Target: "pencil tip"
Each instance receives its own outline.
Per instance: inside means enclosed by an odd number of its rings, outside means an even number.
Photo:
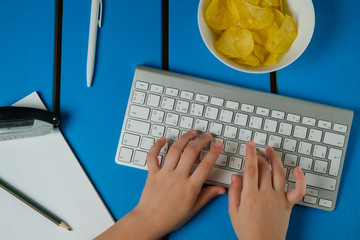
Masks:
[[[60,221],[62,222],[58,225],[61,227],[65,228],[67,230],[72,231],[72,230],[64,221]]]

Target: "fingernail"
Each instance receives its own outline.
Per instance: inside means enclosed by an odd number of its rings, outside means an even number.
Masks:
[[[221,147],[223,143],[221,141],[217,141],[213,144],[217,147]]]
[[[298,167],[299,174],[300,173],[302,173],[302,171],[301,167]]]
[[[197,133],[198,132],[194,129],[190,129],[192,130],[189,130],[189,133],[193,135]]]
[[[218,193],[218,195],[224,195],[226,191],[224,190],[220,190]]]
[[[235,175],[232,175],[231,178],[231,182],[232,184],[235,180]]]
[[[166,141],[166,138],[165,137],[161,137],[161,139],[160,137],[158,141],[162,142]]]
[[[256,146],[255,142],[253,140],[249,140],[251,141],[248,141],[249,146],[254,147]]]

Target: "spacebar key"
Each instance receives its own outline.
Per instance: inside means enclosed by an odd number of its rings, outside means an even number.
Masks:
[[[148,134],[150,128],[150,124],[145,122],[135,120],[131,119],[128,119],[126,125],[126,130],[142,134]]]
[[[306,184],[309,186],[317,187],[333,191],[335,190],[336,183],[336,179],[326,177],[312,174],[311,173],[307,173],[305,174],[306,180]]]
[[[241,175],[237,172],[234,172],[218,168],[214,167],[213,168],[207,178],[208,181],[215,182],[221,184],[230,186],[231,182],[231,175],[236,174]],[[194,171],[197,166],[200,165],[195,163],[192,169]]]

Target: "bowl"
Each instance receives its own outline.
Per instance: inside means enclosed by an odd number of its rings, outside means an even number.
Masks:
[[[249,73],[267,73],[279,70],[287,66],[296,60],[306,49],[312,37],[315,25],[315,14],[313,4],[311,0],[283,0],[283,10],[285,14],[291,15],[298,27],[298,35],[289,49],[284,53],[279,56],[279,61],[275,64],[267,66],[252,67],[238,64],[217,51],[214,49],[214,42],[218,39],[219,35],[211,30],[206,23],[204,19],[204,13],[212,0],[200,0],[198,7],[198,25],[201,36],[205,44],[212,54],[220,61],[226,65],[236,70]]]

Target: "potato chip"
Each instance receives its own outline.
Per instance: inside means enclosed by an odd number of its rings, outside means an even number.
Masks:
[[[258,31],[254,30],[251,31],[254,42],[254,43],[262,45],[264,45],[267,39],[268,38],[263,37],[265,36],[260,35]]]
[[[285,17],[283,13],[277,9],[273,9],[274,13],[274,21],[276,22],[277,26],[281,27],[281,26],[285,19]]]
[[[286,51],[291,45],[297,36],[297,27],[292,17],[288,15],[286,15],[283,23],[276,34],[272,35],[271,36],[266,42],[265,44],[265,48],[271,53],[282,53]]]
[[[252,4],[255,5],[259,5],[260,0],[246,0],[247,2]]]
[[[207,9],[205,13],[205,20],[208,26],[214,30],[214,31],[218,32],[226,29],[237,22],[239,19],[230,13],[227,6],[227,2],[224,0],[212,0]]]
[[[274,19],[274,14],[272,9],[265,7],[261,7],[251,4],[244,0],[227,0],[229,10],[234,16],[239,17],[239,22],[237,23],[239,27],[249,29],[262,29],[267,27],[271,25]]]
[[[241,58],[234,58],[234,61],[240,64],[248,65],[252,67],[255,67],[260,65],[260,61],[252,52],[250,55],[243,59]]]
[[[280,9],[280,5],[279,0],[260,0],[259,5],[259,6],[264,7],[276,8]]]
[[[263,66],[267,66],[275,64],[277,61],[278,54],[274,53],[270,53],[266,59],[263,64]]]
[[[279,28],[275,21],[269,26],[269,27],[264,29],[258,30],[259,35],[264,39],[264,43],[265,42],[267,41],[267,39],[271,38],[271,36],[273,36],[278,32]],[[263,44],[264,45],[266,43]]]
[[[255,44],[254,47],[253,52],[255,55],[260,61],[260,63],[263,63],[265,59],[266,59],[269,54],[269,52],[262,46],[258,44]]]
[[[254,47],[254,43],[251,32],[246,29],[242,29],[236,26],[232,26],[226,30],[221,34],[219,38],[214,44],[215,49],[221,52],[225,55],[231,58],[244,58],[248,56],[252,52]]]

